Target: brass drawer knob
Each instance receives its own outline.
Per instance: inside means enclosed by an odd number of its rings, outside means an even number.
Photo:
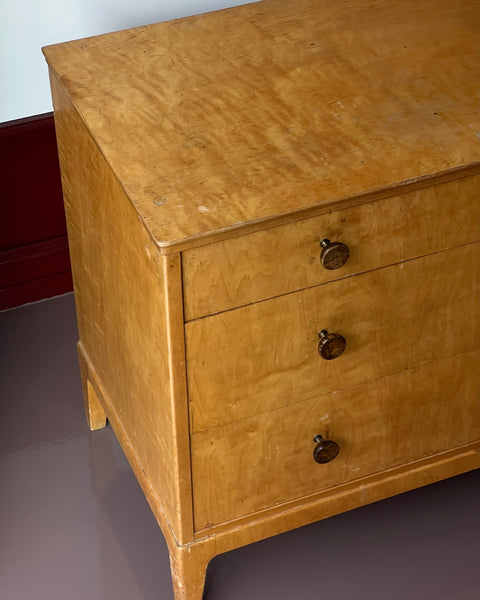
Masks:
[[[335,441],[329,440],[324,440],[321,435],[316,435],[313,441],[317,444],[313,452],[313,456],[315,461],[320,464],[324,464],[330,462],[335,459],[338,454],[340,450],[339,445]]]
[[[346,340],[342,335],[335,333],[330,333],[326,330],[323,330],[318,334],[320,339],[318,346],[318,351],[321,357],[326,360],[332,360],[340,356],[344,351],[346,347]]]
[[[343,266],[347,261],[349,257],[349,249],[347,245],[341,242],[331,242],[327,239],[322,239],[320,243],[322,250],[320,257],[320,260],[323,267],[328,270],[334,270]]]

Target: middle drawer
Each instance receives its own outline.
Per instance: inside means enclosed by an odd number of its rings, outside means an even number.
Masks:
[[[185,328],[191,431],[198,432],[337,390],[423,363],[475,349],[479,341],[478,305],[479,301],[479,243],[474,243],[315,287],[187,323]],[[345,352],[335,360],[323,360],[318,353],[319,333],[323,329],[343,335],[347,343]]]

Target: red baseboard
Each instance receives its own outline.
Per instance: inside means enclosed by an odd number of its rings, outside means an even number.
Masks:
[[[47,298],[65,293],[73,289],[67,240],[67,236],[62,236],[55,239],[43,241],[8,250],[0,251],[0,280],[2,284],[0,290],[0,310]]]
[[[71,277],[61,185],[53,113],[48,113],[0,124],[0,157],[2,190],[0,209],[0,310],[64,293],[73,290]]]

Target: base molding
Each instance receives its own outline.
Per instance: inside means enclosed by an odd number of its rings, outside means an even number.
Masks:
[[[53,239],[33,243],[6,250],[0,251],[0,311],[27,303],[62,294],[71,291],[73,287],[70,265],[67,236],[63,235]]]

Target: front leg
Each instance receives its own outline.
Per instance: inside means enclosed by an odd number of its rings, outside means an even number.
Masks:
[[[209,562],[213,557],[211,544],[200,542],[183,546],[177,546],[169,550],[172,579],[175,600],[202,600],[204,595],[204,590],[207,567]]]

